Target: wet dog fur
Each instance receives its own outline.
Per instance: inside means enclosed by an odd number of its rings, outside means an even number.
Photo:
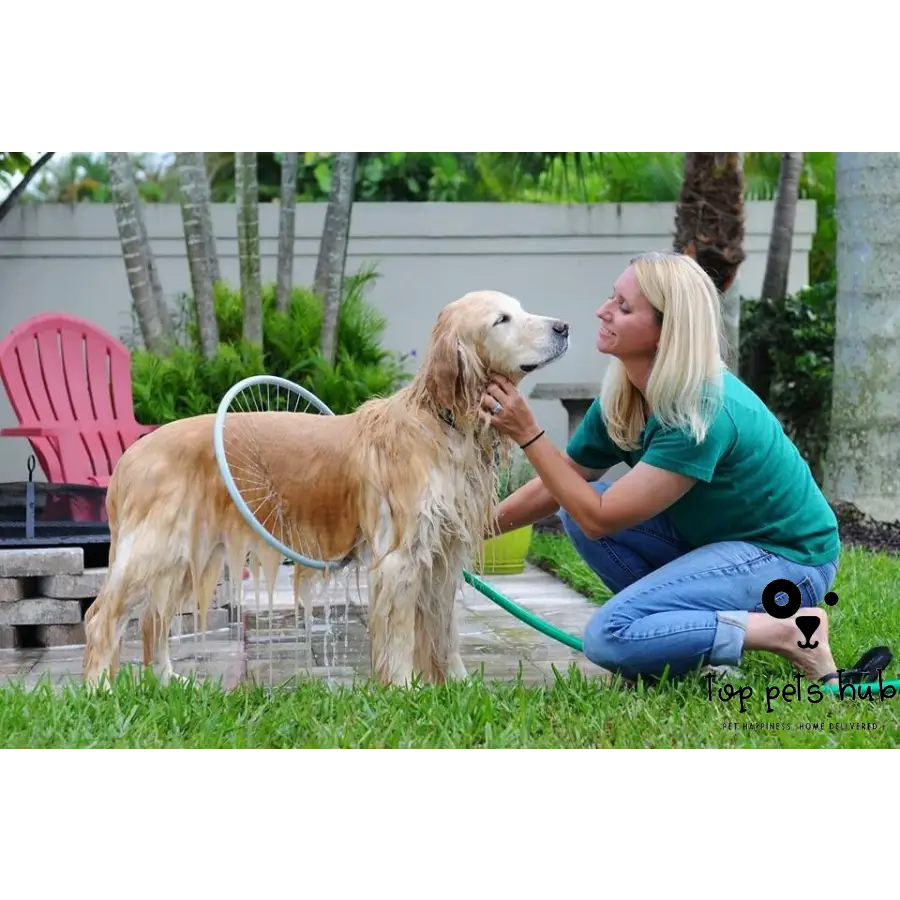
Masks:
[[[465,677],[454,608],[463,568],[470,566],[492,518],[498,483],[497,459],[512,447],[491,425],[480,404],[491,370],[518,381],[563,355],[568,347],[568,327],[556,318],[528,314],[514,298],[495,291],[477,291],[448,304],[439,312],[423,365],[409,384],[390,396],[369,400],[351,413],[337,416],[290,412],[229,413],[224,427],[229,456],[252,456],[257,474],[264,471],[268,493],[254,511],[261,522],[278,520],[292,534],[290,544],[312,559],[349,559],[368,568],[370,653],[372,676],[384,684],[408,684],[416,672],[426,682]],[[115,676],[127,621],[140,615],[144,665],[159,663],[163,682],[173,675],[168,634],[175,615],[194,606],[204,618],[226,563],[233,578],[251,554],[259,563],[271,586],[283,557],[250,529],[229,494],[217,464],[213,440],[213,414],[173,421],[140,439],[122,456],[111,479],[106,497],[111,540],[108,576],[86,617],[85,678],[90,685]],[[306,581],[321,576],[320,570],[294,565],[295,599]],[[253,477],[230,467],[243,496],[254,489]]]

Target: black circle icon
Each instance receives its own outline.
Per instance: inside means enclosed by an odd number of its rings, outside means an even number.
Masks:
[[[830,590],[824,597],[824,602],[829,606],[834,606],[838,603],[839,597],[837,593]]]
[[[762,604],[766,612],[773,617],[779,619],[791,618],[802,606],[802,597],[799,587],[792,581],[785,579],[777,579],[766,585],[762,592]],[[788,597],[787,603],[781,605],[776,602],[777,593],[786,593]]]

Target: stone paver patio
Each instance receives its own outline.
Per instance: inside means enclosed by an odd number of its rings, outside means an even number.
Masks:
[[[291,567],[281,566],[276,581],[270,622],[268,589],[262,584],[258,604],[253,580],[245,582],[241,613],[229,623],[224,610],[214,610],[207,633],[172,638],[171,651],[176,673],[221,680],[226,690],[245,680],[275,685],[296,677],[317,677],[344,684],[369,675],[365,573],[360,573],[359,590],[354,573],[347,585],[339,579],[316,598],[309,644],[301,606],[298,632],[291,586]],[[483,670],[485,679],[515,679],[521,666],[523,679],[530,683],[551,682],[554,667],[564,672],[573,662],[590,676],[606,676],[604,671],[589,663],[581,654],[521,622],[468,584],[464,583],[458,608],[463,658],[470,675]],[[548,573],[529,565],[522,574],[482,578],[493,588],[560,629],[580,637],[585,624],[597,607]],[[80,680],[83,644],[43,649],[0,649],[0,681],[16,680],[30,687],[47,676],[55,685]],[[128,639],[122,657],[123,664],[141,661],[140,643],[135,639]]]

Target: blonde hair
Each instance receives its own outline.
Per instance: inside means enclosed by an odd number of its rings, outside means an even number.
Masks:
[[[724,371],[722,322],[719,294],[709,275],[690,256],[666,251],[653,251],[634,257],[631,264],[642,293],[652,305],[661,321],[661,335],[647,386],[647,400],[654,415],[663,427],[686,430],[698,443],[704,439],[720,403]],[[602,410],[610,438],[623,449],[639,449],[640,433],[645,424],[641,392],[630,382],[622,361],[613,357],[604,379],[600,398]]]

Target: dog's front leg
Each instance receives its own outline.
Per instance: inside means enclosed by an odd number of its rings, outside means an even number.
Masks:
[[[450,566],[444,558],[435,559],[433,566],[433,582],[430,594],[434,603],[434,629],[433,640],[436,658],[436,665],[443,680],[464,680],[468,674],[460,653],[460,640],[457,616],[456,599],[460,586],[458,574],[462,567],[462,558],[458,555],[450,555]]]
[[[454,648],[451,653],[449,663],[448,678],[456,680],[463,680],[468,677],[468,673],[458,648]]]
[[[455,610],[452,604],[445,625],[444,643],[443,647],[444,657],[443,662],[447,679],[462,680],[467,678],[468,674],[460,652],[460,645],[458,624]]]
[[[395,685],[410,685],[414,673],[416,600],[421,584],[415,569],[408,560],[402,562],[390,556],[382,562],[377,571],[369,571],[369,603],[372,676],[381,683]]]

